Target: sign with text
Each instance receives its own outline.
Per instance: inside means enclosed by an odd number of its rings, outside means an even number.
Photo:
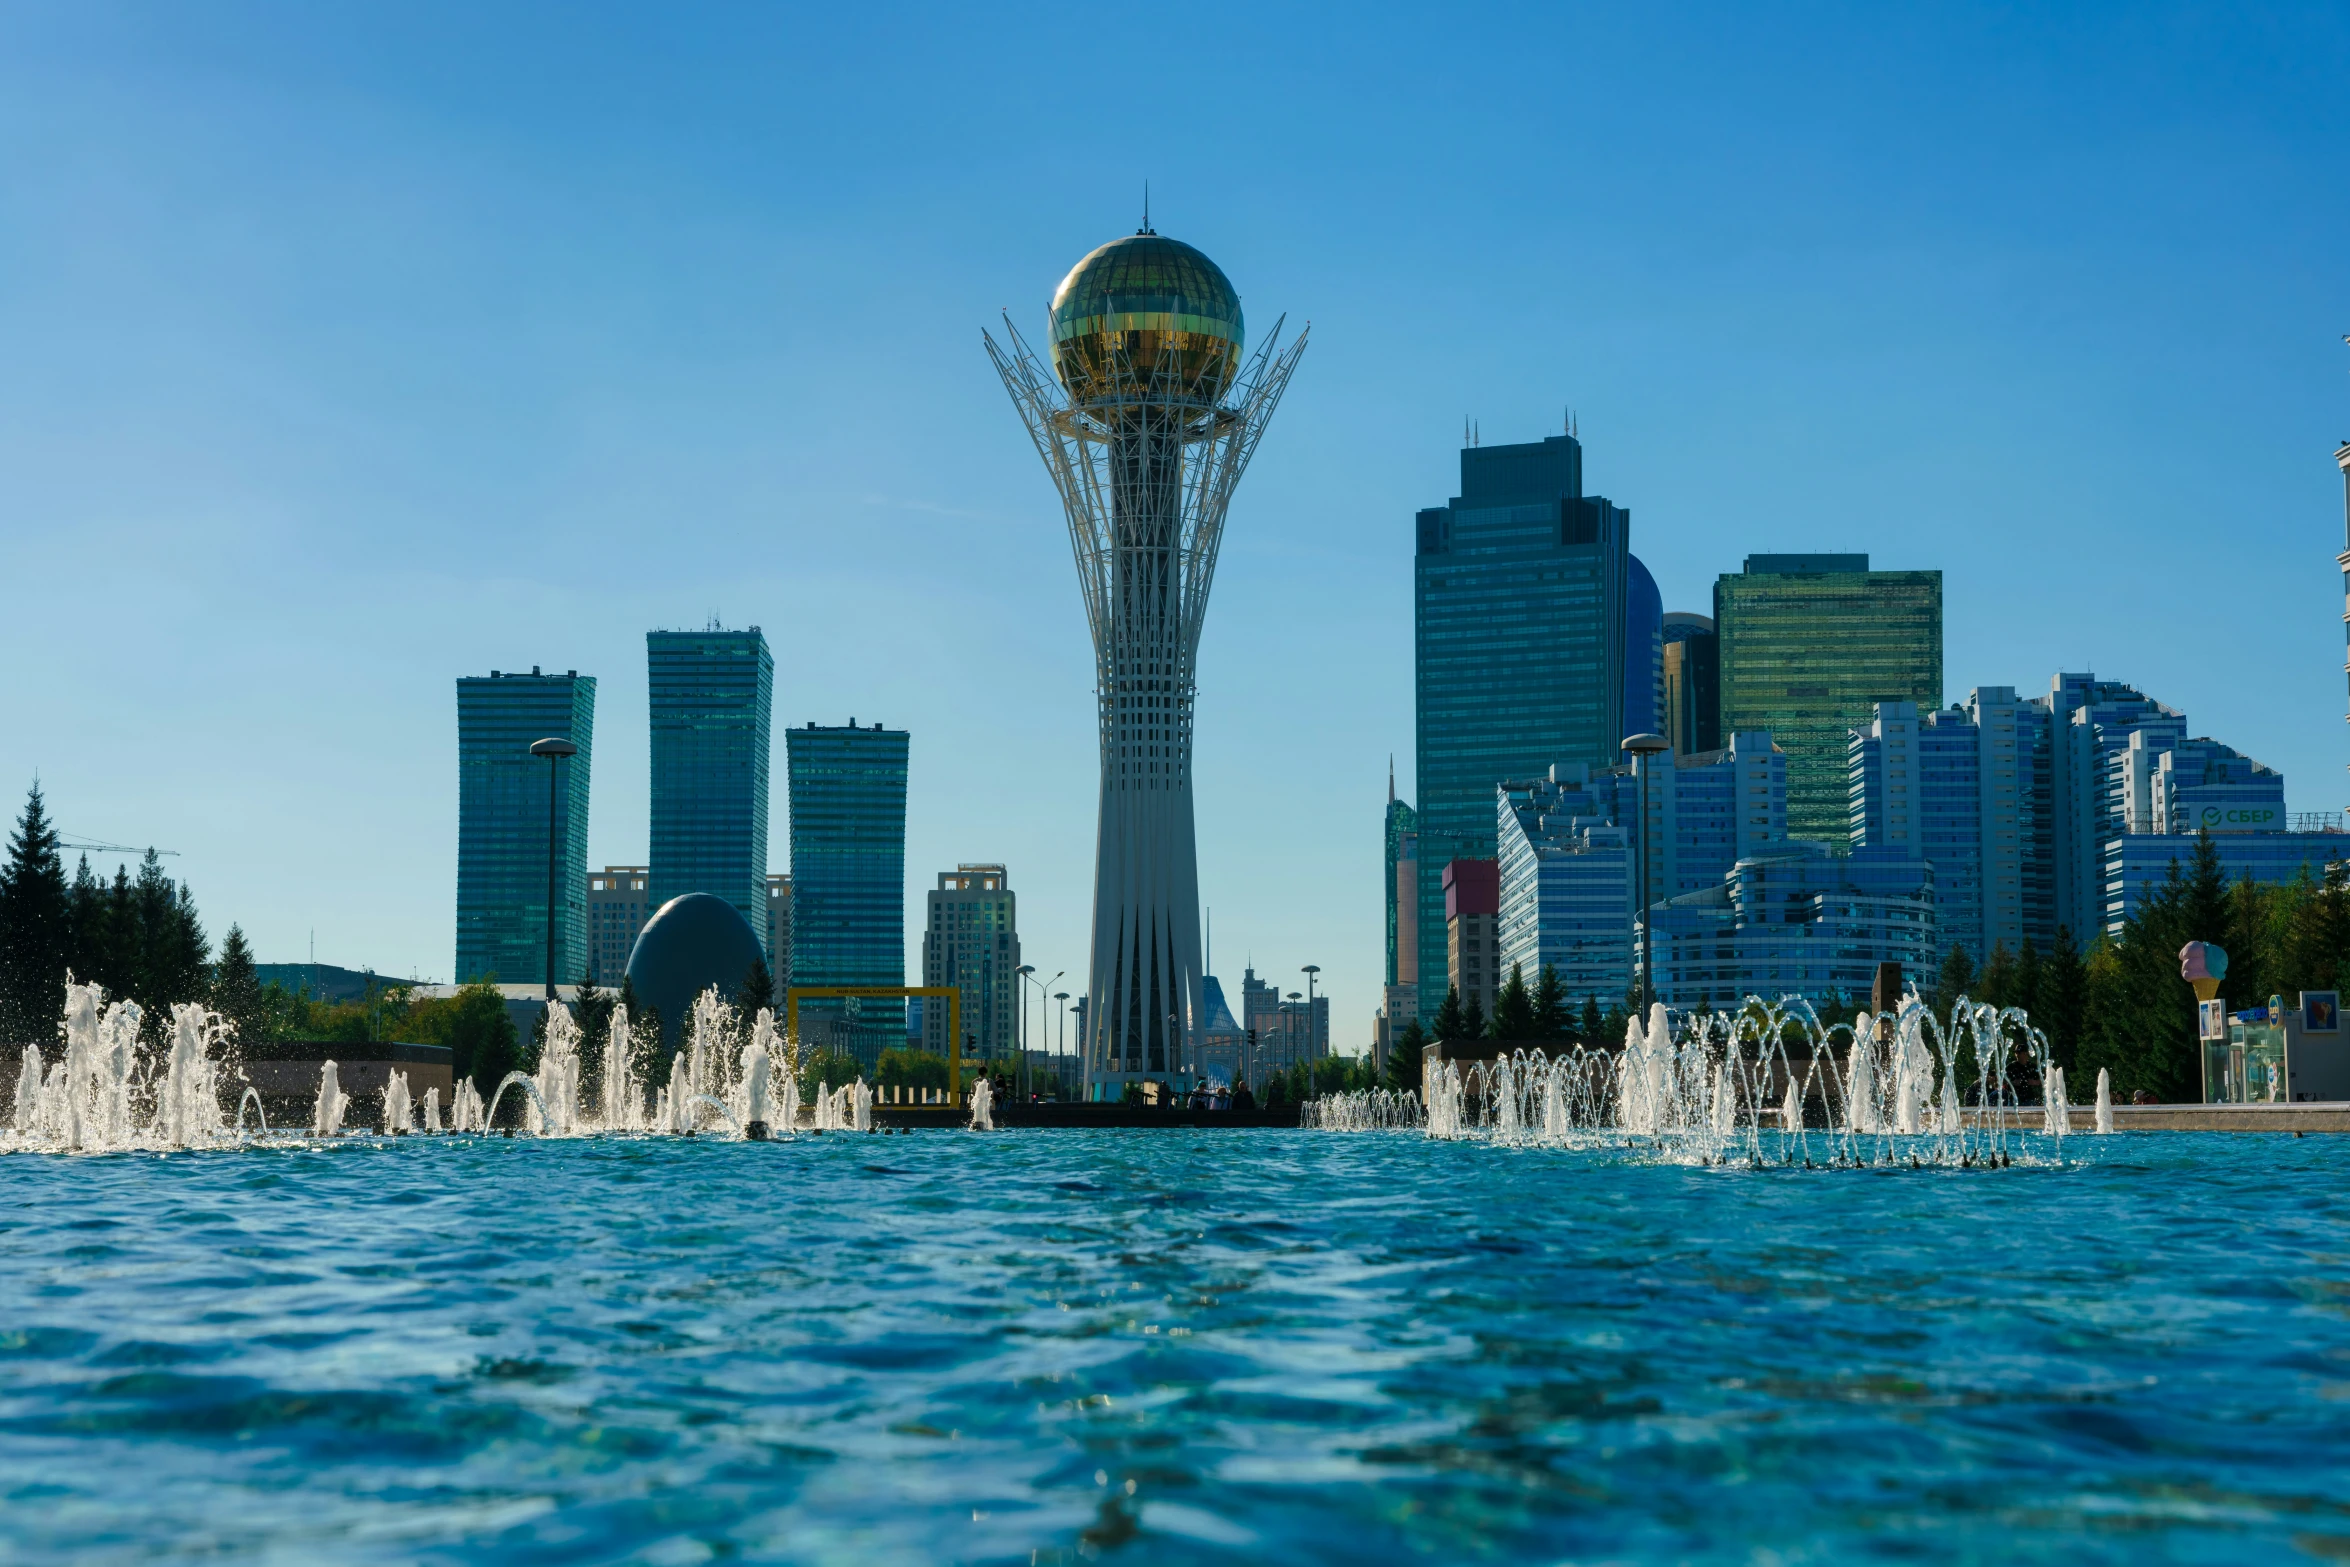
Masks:
[[[2199,1038],[2204,1041],[2225,1043],[2228,1038],[2228,1023],[2225,1001],[2213,999],[2198,1002],[2199,1024]]]
[[[2228,805],[2210,804],[2201,807],[2196,813],[2197,824],[2204,830],[2215,833],[2232,832],[2268,832],[2281,830],[2283,826],[2283,808],[2279,805]]]

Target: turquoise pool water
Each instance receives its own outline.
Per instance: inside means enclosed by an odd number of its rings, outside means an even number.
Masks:
[[[1647,1165],[1620,1154],[1434,1143],[1406,1134],[1112,1132],[827,1136],[780,1143],[412,1139],[173,1156],[0,1156],[0,1561],[807,1562],[1952,1561],[2279,1561],[2350,1558],[2350,1147],[2336,1140],[2150,1134],[2068,1140],[2063,1168],[1807,1172]]]

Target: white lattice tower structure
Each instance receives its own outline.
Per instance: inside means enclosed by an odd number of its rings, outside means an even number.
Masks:
[[[1063,501],[1096,659],[1101,771],[1093,936],[1082,1043],[1088,1095],[1116,1095],[1128,1081],[1165,1080],[1197,1069],[1193,1043],[1202,1010],[1202,963],[1192,782],[1193,711],[1197,653],[1224,522],[1233,492],[1305,347],[1305,333],[1281,347],[1281,324],[1245,363],[1238,298],[1212,261],[1147,229],[1086,256],[1055,293],[1050,371],[1006,318],[1008,347],[982,337]]]

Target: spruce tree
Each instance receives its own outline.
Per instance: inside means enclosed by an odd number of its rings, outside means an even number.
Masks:
[[[2028,936],[2023,943],[2016,962],[2015,999],[2011,1004],[2023,1009],[2037,1025],[2046,1028],[2039,1015],[2041,1008],[2041,986],[2044,967],[2036,946]]]
[[[1525,983],[1521,964],[1513,964],[1510,975],[1497,994],[1494,1012],[1488,1028],[1489,1036],[1499,1041],[1520,1042],[1536,1038],[1536,1015],[1532,996]]]
[[[267,1013],[263,988],[258,979],[255,961],[241,928],[233,923],[224,937],[212,975],[209,1005],[234,1028],[237,1041],[249,1045],[268,1042]]]
[[[1428,1037],[1419,1019],[1413,1018],[1390,1047],[1387,1063],[1387,1087],[1401,1091],[1415,1091],[1421,1086],[1423,1053]]]
[[[1478,1039],[1486,1036],[1486,1021],[1481,1002],[1473,993],[1462,1007],[1461,1017],[1462,1039]]]
[[[734,999],[734,1005],[748,1023],[760,1009],[771,1009],[774,1004],[774,988],[771,974],[763,959],[754,958]]]
[[[71,935],[68,887],[59,850],[58,835],[48,817],[38,782],[29,791],[26,806],[7,842],[7,859],[0,867],[0,1039],[48,1045],[55,1039],[63,1007]]]
[[[1578,1037],[1587,1048],[1597,1048],[1605,1043],[1605,1019],[1594,995],[1587,994],[1578,1025]]]
[[[1436,1040],[1449,1042],[1467,1037],[1465,1018],[1457,986],[1448,986],[1446,997],[1432,1022],[1431,1031]]]
[[[1932,1009],[1937,1019],[1947,1027],[1956,1001],[1972,989],[1975,979],[1975,970],[1963,947],[1953,944],[1944,958],[1931,1001]]]
[[[1976,999],[1993,1006],[2003,1008],[2014,1004],[2012,999],[2015,988],[2015,961],[2002,941],[1994,940],[1989,956],[1975,982]]]
[[[1554,964],[1546,962],[1541,965],[1533,994],[1534,1026],[1533,1037],[1561,1044],[1571,1038],[1572,1022],[1563,986]]]

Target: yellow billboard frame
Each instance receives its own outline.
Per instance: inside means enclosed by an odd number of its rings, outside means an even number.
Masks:
[[[949,1003],[948,1105],[960,1105],[960,1068],[962,1053],[959,987],[813,986],[790,986],[786,992],[786,1037],[797,1045],[799,1038],[799,1005],[803,997],[811,999],[899,999],[945,997]]]

